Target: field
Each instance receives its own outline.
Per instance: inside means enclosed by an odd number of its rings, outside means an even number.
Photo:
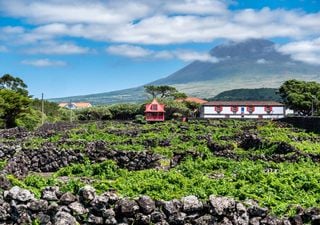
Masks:
[[[169,200],[193,194],[204,200],[212,194],[219,196],[228,196],[244,202],[250,199],[258,201],[259,205],[269,208],[274,215],[287,216],[295,214],[297,207],[320,207],[320,166],[320,135],[303,131],[280,122],[266,121],[213,120],[211,121],[191,121],[187,123],[173,121],[151,124],[142,124],[133,122],[115,121],[100,122],[72,125],[59,124],[45,127],[34,132],[15,129],[0,131],[0,167],[12,184],[31,190],[36,196],[40,196],[40,190],[47,186],[57,185],[64,191],[76,192],[86,184],[92,185],[100,193],[114,189],[120,196],[135,197],[145,194],[155,199]]]

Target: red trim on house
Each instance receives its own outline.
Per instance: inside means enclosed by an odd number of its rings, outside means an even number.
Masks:
[[[269,113],[270,112],[273,110],[272,106],[265,106],[264,109],[264,111]]]
[[[165,120],[165,116],[164,114],[165,112],[164,107],[166,107],[162,104],[159,104],[157,100],[155,98],[152,102],[152,103],[146,105],[145,113],[145,117],[146,121],[163,121]]]
[[[238,106],[232,106],[231,105],[230,110],[234,113],[238,112],[239,108]]]
[[[222,112],[223,108],[223,106],[219,105],[220,106],[215,106],[215,111],[219,113]]]
[[[253,113],[255,110],[255,106],[251,105],[249,106],[247,106],[247,110],[249,113]]]

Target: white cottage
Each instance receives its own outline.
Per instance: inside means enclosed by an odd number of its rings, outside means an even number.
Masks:
[[[202,105],[201,109],[201,113],[200,117],[203,118],[248,118],[257,119],[261,118],[270,119],[283,118],[285,115],[285,106],[279,102],[271,101],[212,101],[206,103]]]

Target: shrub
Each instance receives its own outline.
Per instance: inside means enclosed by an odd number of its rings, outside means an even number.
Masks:
[[[95,120],[110,120],[112,117],[112,115],[109,109],[105,107],[91,107],[89,108],[82,109],[75,111],[75,112],[77,116],[78,120],[84,121]]]
[[[30,130],[31,130],[35,129],[41,125],[42,115],[42,114],[40,111],[29,108],[28,111],[21,113],[16,120],[16,122],[17,126],[22,127],[24,127]]]
[[[108,107],[112,115],[113,119],[122,120],[129,120],[134,119],[136,115],[143,113],[142,111],[141,113],[141,105],[139,104],[116,104]]]

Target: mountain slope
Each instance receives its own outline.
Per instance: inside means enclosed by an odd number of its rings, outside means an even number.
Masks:
[[[156,84],[182,84],[192,82],[198,82],[218,79],[222,77],[230,79],[235,76],[250,75],[268,76],[279,75],[296,75],[319,74],[319,66],[314,66],[294,61],[287,55],[282,54],[276,50],[275,44],[271,41],[258,39],[251,39],[244,42],[237,43],[233,42],[217,46],[210,51],[210,55],[211,55],[221,60],[217,63],[203,62],[197,61],[193,62],[180,70],[165,78],[154,82]]]
[[[159,85],[165,84],[174,86],[179,90],[193,96],[208,98],[212,97],[223,91],[234,89],[251,88],[278,88],[285,80],[292,79],[311,80],[320,81],[320,66],[315,66],[292,60],[290,56],[282,54],[276,50],[276,45],[271,41],[260,39],[251,39],[246,41],[237,43],[233,42],[216,46],[209,53],[220,60],[216,63],[195,61],[183,68],[165,78],[154,81],[148,84]],[[140,102],[145,100],[147,96],[143,91],[143,86],[135,88],[91,95],[62,98],[52,100],[57,102],[66,101],[88,101],[94,104],[106,104],[122,102]]]
[[[260,100],[260,101],[264,100],[281,101],[281,97],[277,93],[278,89],[270,88],[260,88],[258,89],[235,89],[227,91],[225,91],[219,94],[213,98],[208,99],[211,100],[222,100],[226,101],[235,100]]]

